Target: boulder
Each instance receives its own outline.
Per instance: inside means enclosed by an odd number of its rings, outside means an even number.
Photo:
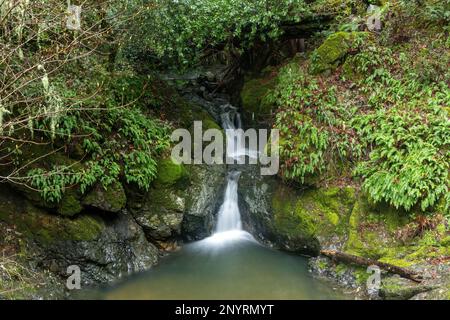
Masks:
[[[101,210],[107,212],[117,213],[125,207],[126,203],[126,197],[124,189],[121,183],[116,182],[106,188],[98,184],[86,195],[82,202],[83,205]]]
[[[142,194],[136,194],[131,196],[128,207],[131,213],[139,225],[143,227],[145,233],[148,238],[160,241],[179,236],[185,207],[185,200],[182,193],[185,189],[185,187],[188,182],[188,176],[184,165],[175,163],[169,158],[163,158],[158,163],[158,173],[156,178],[149,191]]]
[[[68,265],[78,265],[81,270],[82,284],[89,284],[114,280],[122,275],[144,270],[155,264],[158,259],[158,249],[147,241],[141,228],[134,221],[129,214],[123,213],[107,220],[100,216],[93,214],[81,214],[74,218],[63,217],[49,213],[34,206],[29,202],[9,190],[3,190],[0,194],[0,221],[15,227],[18,235],[22,236],[24,253],[33,264],[44,267],[66,278]]]
[[[364,32],[345,32],[341,31],[332,34],[324,41],[322,45],[313,52],[311,60],[310,71],[313,74],[317,74],[336,69],[355,45],[358,39],[359,40],[368,38],[368,33]]]
[[[151,189],[146,195],[141,203],[130,204],[130,210],[138,224],[142,226],[146,235],[148,238],[160,241],[179,236],[185,208],[185,200],[180,191],[173,187],[160,185]]]
[[[315,256],[319,253],[320,245],[316,231],[314,218],[314,214],[302,208],[302,198],[297,194],[272,177],[261,176],[256,166],[251,169],[242,172],[240,181],[239,196],[239,200],[241,211],[246,229],[250,230],[252,234],[264,242],[281,249],[291,252]]]
[[[276,84],[276,70],[269,70],[256,77],[246,77],[241,93],[241,104],[244,118],[247,125],[254,127],[260,126],[260,123],[266,123],[272,113],[272,104],[266,103],[264,97]]]
[[[191,178],[189,188],[185,191],[186,197],[186,207],[182,225],[182,237],[188,241],[200,240],[210,235],[214,226],[215,216],[220,206],[226,182],[226,168],[222,165],[192,165],[189,169]]]

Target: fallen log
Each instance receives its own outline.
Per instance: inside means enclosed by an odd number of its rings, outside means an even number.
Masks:
[[[343,262],[343,263],[359,265],[368,266],[375,265],[388,272],[400,275],[401,277],[406,278],[418,283],[422,282],[422,277],[413,271],[387,263],[381,262],[373,259],[367,258],[362,257],[338,251],[332,250],[321,250],[320,253],[325,256],[330,258],[334,261]]]

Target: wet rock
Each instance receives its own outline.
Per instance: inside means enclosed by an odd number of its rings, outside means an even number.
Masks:
[[[130,211],[137,222],[142,226],[147,237],[152,240],[164,241],[182,238],[189,241],[202,239],[210,235],[214,222],[219,200],[222,195],[225,181],[225,165],[195,165],[183,166],[175,164],[169,160],[160,161],[158,176],[148,192],[137,196],[132,194],[128,206]]]
[[[105,188],[100,185],[96,185],[92,191],[88,193],[86,197],[82,201],[83,205],[94,208],[99,209],[103,211],[116,213],[125,207],[126,203],[126,197],[125,192],[123,187],[120,183],[116,182],[105,189]]]
[[[158,240],[164,240],[175,237],[180,236],[181,224],[185,207],[185,199],[182,195],[180,190],[170,186],[159,186],[154,188],[153,188],[147,193],[143,202],[136,204],[131,204],[130,209],[137,223],[143,227],[145,233],[149,239]]]
[[[110,281],[126,274],[143,270],[155,264],[158,258],[158,249],[147,241],[142,230],[129,214],[123,212],[107,219],[93,214],[82,214],[73,219],[50,214],[22,199],[13,193],[2,190],[0,202],[0,220],[14,226],[23,239],[27,257],[37,266],[42,266],[66,278],[68,265],[78,265],[81,270],[82,283],[87,284]]]
[[[131,213],[139,225],[143,227],[145,233],[149,239],[158,240],[164,240],[179,236],[185,208],[185,198],[183,193],[188,182],[187,171],[183,165],[174,163],[169,157],[158,161],[158,174],[150,190],[142,194],[131,195],[128,207]]]
[[[42,264],[48,267],[53,271],[59,273],[63,276],[67,276],[66,270],[69,265],[77,265],[81,268],[82,283],[87,284],[111,281],[127,274],[145,270],[157,263],[159,253],[157,248],[147,241],[141,229],[128,214],[121,214],[113,221],[105,223],[103,230],[96,238],[91,241],[76,241],[72,240],[62,241],[55,241],[44,248],[41,256]]]
[[[220,206],[221,199],[222,199],[225,186],[225,180],[226,170],[224,165],[193,165],[189,167],[191,179],[189,187],[186,191],[186,208],[182,224],[182,235],[186,240],[191,241],[202,239],[210,235],[214,226],[215,216]]]
[[[313,255],[317,255],[320,249],[320,245],[316,236],[308,229],[308,225],[304,225],[301,220],[296,220],[294,212],[291,208],[280,207],[276,201],[277,193],[282,187],[275,178],[260,175],[258,166],[249,167],[250,169],[243,171],[241,175],[239,189],[239,201],[241,210],[246,228],[250,230],[252,234],[262,241],[284,250],[301,254]]]

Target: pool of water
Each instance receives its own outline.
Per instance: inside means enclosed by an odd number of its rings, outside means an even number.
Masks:
[[[101,296],[105,299],[278,299],[346,299],[343,294],[333,289],[330,285],[312,277],[308,271],[306,258],[288,254],[267,248],[257,243],[252,236],[244,231],[233,231],[226,233],[218,233],[207,239],[185,246],[177,252],[171,254],[161,260],[159,265],[146,272],[130,277],[113,287],[103,290]]]

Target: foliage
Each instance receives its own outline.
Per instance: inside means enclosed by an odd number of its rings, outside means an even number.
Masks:
[[[160,0],[153,0],[145,16],[134,24],[135,35],[130,41],[130,45],[138,40],[144,40],[145,48],[130,47],[130,51],[142,50],[146,49],[151,52],[157,57],[163,57],[166,62],[170,60],[185,65],[192,64],[207,50],[219,46],[224,46],[232,50],[236,49],[240,50],[249,47],[257,39],[275,38],[281,34],[280,24],[298,20],[307,13],[308,8],[304,0],[188,0],[182,1]]]
[[[394,108],[387,111],[382,109],[370,114],[356,118],[354,122],[365,143],[372,146],[368,161],[361,162],[356,171],[365,178],[363,185],[375,202],[385,201],[398,208],[410,209],[418,203],[423,211],[434,205],[445,195],[448,206],[450,204],[449,187],[450,153],[450,122],[448,118],[448,114],[439,108],[433,108],[429,110],[401,110]]]
[[[81,169],[74,166],[65,166],[57,165],[47,171],[40,168],[30,170],[28,174],[31,179],[31,185],[39,190],[45,200],[52,202],[59,202],[67,186],[79,185],[82,193],[95,183],[99,182],[106,188],[123,176],[127,183],[135,183],[140,189],[148,189],[151,182],[155,177],[157,168],[155,159],[169,146],[169,127],[165,124],[146,115],[138,108],[123,108],[114,99],[106,100],[110,105],[103,110],[89,111],[89,117],[83,117],[82,113],[76,112],[66,115],[65,120],[61,122],[56,133],[56,138],[62,138],[69,145],[73,136],[81,142],[85,161]]]
[[[128,183],[133,183],[146,190],[156,174],[156,159],[168,145],[168,125],[159,120],[152,107],[157,107],[162,103],[150,86],[154,79],[138,76],[131,70],[119,73],[115,68],[115,55],[121,41],[128,36],[126,29],[130,20],[140,14],[143,4],[139,1],[84,1],[82,5],[81,30],[71,30],[65,27],[67,3],[62,1],[48,0],[33,1],[3,1],[0,6],[0,71],[3,75],[0,85],[0,133],[4,135],[0,141],[1,181],[28,186],[40,192],[45,201],[54,203],[60,201],[67,188],[79,188],[82,194],[95,183],[100,182],[105,188],[120,179]],[[42,144],[39,155],[21,152],[37,144]],[[67,161],[52,161],[54,152]]]
[[[280,131],[280,155],[283,163],[282,168],[283,176],[288,179],[298,180],[303,183],[308,176],[320,174],[329,167],[329,163],[338,163],[344,160],[352,161],[358,158],[361,152],[352,130],[347,126],[348,120],[356,113],[356,108],[341,104],[338,99],[337,88],[330,84],[321,83],[305,72],[297,61],[282,68],[278,76],[278,85],[267,96],[267,103],[272,103],[279,107],[276,116],[275,125]]]
[[[354,169],[353,182],[361,182],[363,188],[374,202],[384,202],[396,208],[414,212],[420,211],[450,213],[449,180],[450,162],[449,143],[450,135],[448,105],[450,98],[448,64],[448,37],[439,29],[431,35],[426,28],[426,24],[418,24],[422,27],[406,41],[393,45],[399,35],[390,27],[386,28],[378,39],[358,40],[347,55],[336,60],[333,74],[308,75],[304,70],[317,59],[315,54],[309,55],[309,61],[294,60],[280,70],[277,80],[279,85],[266,96],[270,103],[278,107],[274,123],[281,133],[281,173],[284,178],[304,184],[319,184],[322,178],[333,177],[342,180],[347,169]],[[387,26],[396,24],[398,17],[394,16]],[[400,19],[404,17],[403,13],[404,7],[400,7]],[[420,23],[426,20],[422,13]],[[415,11],[417,7],[413,5],[410,11]],[[336,167],[345,172],[336,171]]]

